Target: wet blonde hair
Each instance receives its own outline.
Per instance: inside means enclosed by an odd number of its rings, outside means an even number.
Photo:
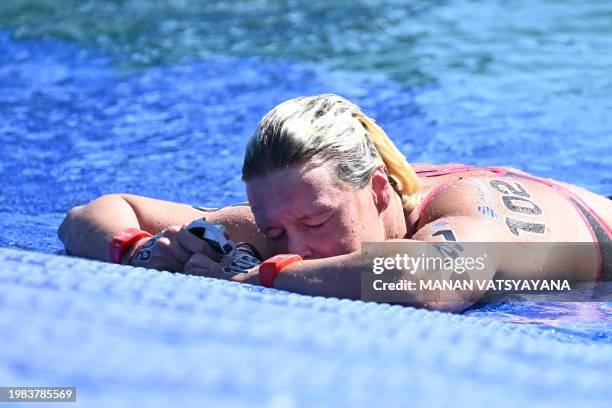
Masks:
[[[354,188],[361,188],[368,182],[374,170],[380,166],[384,168],[392,185],[401,198],[404,210],[411,211],[420,203],[420,180],[404,156],[381,128],[355,105],[344,98],[333,94],[324,94],[289,100],[278,105],[264,116],[247,144],[241,177],[245,181],[296,165],[312,161],[331,166],[339,180]]]

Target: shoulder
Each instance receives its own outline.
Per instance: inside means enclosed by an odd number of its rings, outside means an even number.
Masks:
[[[494,241],[503,241],[507,239],[502,228],[502,214],[487,182],[487,178],[475,177],[464,177],[464,178],[452,181],[439,190],[422,211],[417,230],[412,239],[428,241],[481,241],[485,242]]]
[[[483,210],[478,208],[485,206],[495,211],[496,203],[490,187],[483,177],[463,177],[447,183],[431,197],[429,201],[423,203],[424,207],[420,208],[421,214],[419,225],[424,225],[437,219],[446,217],[457,216],[478,216],[483,215]]]

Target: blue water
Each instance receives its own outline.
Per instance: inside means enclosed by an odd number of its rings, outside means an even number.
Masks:
[[[612,45],[610,23],[612,9],[592,3],[574,8],[543,2],[548,13],[538,22],[519,1],[495,28],[491,19],[502,5],[475,6],[479,2],[451,2],[404,9],[390,5],[381,8],[376,25],[391,43],[403,45],[396,53],[379,38],[364,37],[368,27],[339,26],[356,37],[353,43],[329,24],[316,31],[296,23],[311,44],[282,47],[279,39],[262,40],[271,34],[258,26],[252,39],[248,32],[221,37],[207,36],[190,48],[196,34],[168,36],[172,47],[153,41],[147,30],[126,40],[118,33],[110,36],[116,47],[106,47],[104,26],[86,30],[87,10],[79,10],[77,29],[52,18],[35,29],[35,12],[21,11],[22,20],[9,21],[9,5],[0,19],[5,27],[0,36],[0,246],[55,254],[63,248],[55,234],[66,210],[106,193],[124,192],[207,206],[222,206],[245,200],[244,188],[239,178],[244,144],[262,115],[276,103],[300,95],[334,92],[352,99],[385,128],[411,162],[460,162],[479,165],[511,165],[539,175],[577,184],[602,194],[612,194],[612,103],[607,96],[612,92]],[[510,303],[482,305],[466,313],[475,317],[538,327],[568,342],[612,342],[612,303],[529,304]],[[331,24],[338,16],[328,10],[319,18]],[[222,18],[239,19],[237,11],[225,10]],[[341,49],[335,54],[326,47],[326,38]],[[302,18],[285,10],[281,14],[290,20]],[[282,29],[282,20],[272,23],[270,30]],[[365,61],[357,61],[361,45]],[[577,12],[587,23],[570,17]],[[302,13],[319,13],[315,7]]]

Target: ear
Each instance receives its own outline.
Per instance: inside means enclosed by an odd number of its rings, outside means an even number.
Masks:
[[[381,165],[372,173],[370,180],[370,186],[374,202],[380,214],[383,211],[389,206],[391,199],[391,195],[393,191],[392,187],[388,179],[387,175]]]

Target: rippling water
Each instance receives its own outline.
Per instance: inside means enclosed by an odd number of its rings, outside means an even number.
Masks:
[[[601,1],[409,1],[311,1],[64,1],[5,0],[0,3],[0,188],[0,245],[53,253],[62,247],[54,234],[65,211],[77,203],[84,203],[104,193],[126,192],[218,207],[246,199],[239,178],[243,146],[262,114],[280,101],[300,95],[333,91],[354,100],[380,122],[412,162],[453,162],[515,166],[539,175],[571,182],[603,194],[612,194],[612,3]],[[563,331],[569,336],[611,341],[610,304],[550,304],[540,309],[510,302],[502,306],[482,306],[470,314]]]

